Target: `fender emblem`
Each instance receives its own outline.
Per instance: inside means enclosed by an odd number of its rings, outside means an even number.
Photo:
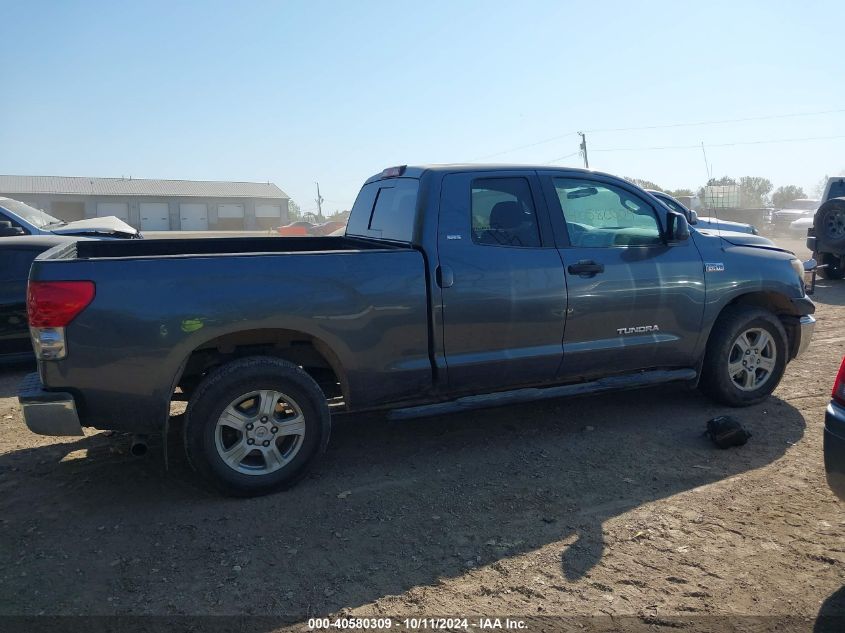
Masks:
[[[617,330],[618,334],[625,334],[642,333],[655,332],[659,331],[659,326],[655,324],[656,325],[652,325],[618,328]]]
[[[716,263],[705,263],[705,272],[725,272],[725,267],[724,263],[718,262]]]
[[[447,240],[461,240],[462,236],[459,234],[448,234],[446,237]]]

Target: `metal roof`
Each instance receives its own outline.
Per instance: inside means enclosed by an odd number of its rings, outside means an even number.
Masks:
[[[203,197],[228,198],[290,198],[287,194],[272,183],[174,180],[150,179],[74,177],[0,175],[0,194],[55,194],[109,196]]]

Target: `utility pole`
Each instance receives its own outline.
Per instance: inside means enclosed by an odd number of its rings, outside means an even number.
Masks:
[[[583,132],[578,132],[582,139],[580,146],[580,149],[583,156],[585,168],[589,170],[589,164],[588,159],[586,139],[586,134]]]
[[[322,210],[322,203],[324,200],[320,193],[319,182],[315,182],[317,190],[317,197],[315,201],[318,207],[318,217],[321,221],[323,219]]]

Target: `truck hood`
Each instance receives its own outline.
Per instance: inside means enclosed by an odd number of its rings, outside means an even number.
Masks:
[[[752,232],[752,225],[750,224],[727,220],[722,220],[717,217],[707,216],[702,217],[698,216],[698,222],[695,226],[705,230],[716,229],[720,229],[724,231],[742,232]]]
[[[733,245],[737,246],[754,247],[783,252],[791,252],[776,245],[769,239],[762,236],[748,233],[735,232],[711,229],[698,229],[696,226],[696,230],[701,234],[711,238],[720,238]]]
[[[61,226],[51,229],[51,233],[62,235],[89,235],[96,234],[109,235],[117,237],[133,238],[139,236],[139,231],[129,225],[115,216],[102,217],[92,218],[71,222]]]

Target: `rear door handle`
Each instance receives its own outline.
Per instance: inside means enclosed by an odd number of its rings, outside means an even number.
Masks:
[[[596,274],[604,272],[604,265],[591,260],[581,260],[576,263],[568,265],[568,271],[570,274],[574,274],[586,276],[592,276]]]
[[[436,282],[440,288],[450,288],[454,283],[454,274],[451,268],[445,265],[441,265],[436,268]]]

